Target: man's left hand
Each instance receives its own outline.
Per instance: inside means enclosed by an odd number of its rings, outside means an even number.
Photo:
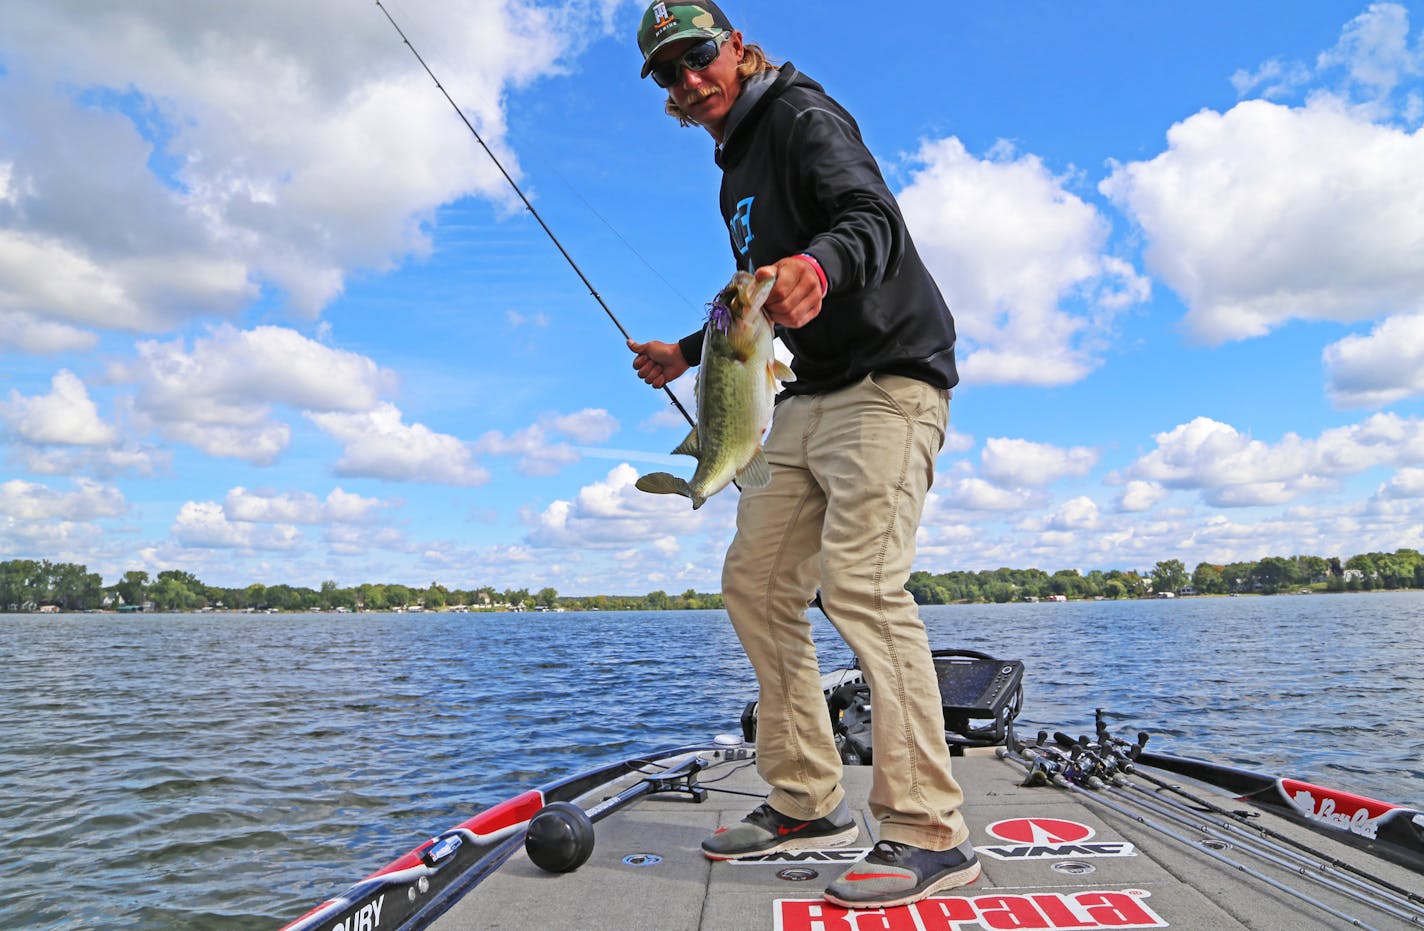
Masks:
[[[776,281],[765,305],[765,311],[772,322],[791,329],[802,327],[818,316],[822,305],[822,287],[820,278],[810,263],[800,257],[787,257],[771,265],[758,268],[755,273],[758,283],[776,275]]]

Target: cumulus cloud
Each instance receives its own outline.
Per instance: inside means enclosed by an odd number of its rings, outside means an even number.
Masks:
[[[388,502],[347,492],[337,486],[323,500],[308,492],[294,492],[280,493],[262,490],[250,490],[242,486],[237,486],[228,492],[221,507],[228,520],[258,523],[317,524],[365,524],[371,522]]]
[[[294,549],[301,541],[300,530],[289,524],[270,524],[230,520],[221,505],[215,502],[186,502],[180,509],[170,532],[175,542],[182,546],[203,549],[270,550],[286,551]]]
[[[0,484],[0,513],[22,521],[71,521],[82,522],[123,515],[129,509],[126,501],[119,489],[84,479],[74,479],[75,490],[68,492],[58,491],[46,485],[14,479]]]
[[[0,146],[0,310],[67,324],[153,332],[200,315],[233,314],[270,284],[298,314],[313,314],[340,292],[350,268],[382,268],[429,247],[422,225],[439,205],[471,193],[508,201],[505,184],[376,10],[354,14],[345,0],[317,0],[299,5],[263,0],[237,7],[134,5],[97,9],[81,3],[18,0],[8,4],[0,47],[7,69],[0,87],[0,140],[29,139],[22,149]],[[610,11],[603,2],[541,4],[524,0],[461,0],[439,6],[412,1],[398,11],[486,139],[517,175],[519,163],[503,145],[506,91],[558,70],[569,53],[610,26]],[[260,94],[251,91],[254,74],[263,82]]]
[[[26,398],[11,390],[9,403],[0,402],[0,416],[20,438],[29,443],[80,446],[102,446],[114,444],[118,438],[117,432],[103,421],[82,380],[65,368],[52,376],[50,393]]]
[[[1424,42],[1408,43],[1408,12],[1398,4],[1377,3],[1345,27],[1340,42],[1311,66],[1273,62],[1254,74],[1237,73],[1237,89],[1281,97],[1307,85],[1315,88],[1301,107],[1258,99],[1246,100],[1224,113],[1204,110],[1170,127],[1166,151],[1149,160],[1117,165],[1098,188],[1139,225],[1147,240],[1146,266],[1182,297],[1188,308],[1184,326],[1198,339],[1212,344],[1261,336],[1295,318],[1355,322],[1417,310],[1424,302],[1424,265],[1418,251],[1424,232],[1424,131],[1405,128],[1424,114],[1417,92],[1404,104],[1396,100],[1401,78],[1424,73]]]
[[[183,340],[139,342],[135,361],[114,366],[110,377],[136,385],[133,408],[137,420],[155,427],[167,437],[196,446],[211,455],[245,459],[257,464],[269,464],[288,445],[291,428],[273,417],[273,405],[279,404],[307,411],[330,412],[368,411],[378,406],[380,394],[395,387],[395,376],[365,356],[326,346],[285,327],[263,326],[244,331],[222,324],[205,337],[194,340],[190,351]]]
[[[1167,151],[1149,161],[1117,166],[1100,188],[1134,219],[1148,236],[1147,266],[1183,298],[1188,307],[1185,325],[1200,339],[1213,343],[1259,336],[1293,318],[1363,321],[1424,303],[1424,269],[1415,246],[1424,236],[1424,137],[1369,122],[1326,100],[1298,109],[1253,99],[1220,114],[1205,110],[1170,128]]]
[[[420,481],[461,486],[481,484],[488,480],[488,472],[475,463],[471,446],[454,436],[438,433],[421,424],[405,424],[400,409],[389,403],[382,403],[373,410],[356,413],[323,413],[307,412],[306,416],[321,429],[343,444],[343,454],[334,467],[340,475],[380,478],[393,481]]]
[[[914,157],[912,181],[897,196],[917,246],[947,297],[963,335],[961,369],[973,383],[1065,384],[1079,380],[1100,363],[1102,326],[1114,313],[1147,297],[1148,283],[1126,263],[1105,253],[1110,224],[1097,210],[1069,190],[1066,179],[1053,175],[1036,155],[1018,155],[1003,143],[985,160],[971,155],[957,137],[925,142]]]
[[[1287,433],[1276,445],[1256,440],[1228,425],[1202,416],[1156,436],[1157,447],[1125,469],[1126,478],[1152,482],[1167,488],[1198,490],[1209,504],[1226,507],[1283,504],[1310,492],[1333,486],[1340,478],[1383,465],[1411,465],[1424,463],[1424,421],[1379,413],[1356,425],[1327,430],[1314,440]]]
[[[474,443],[475,452],[488,455],[518,457],[518,470],[524,475],[539,476],[555,474],[564,466],[581,459],[580,451],[556,437],[565,436],[579,443],[597,443],[605,441],[618,430],[617,419],[603,409],[586,409],[575,413],[564,415],[553,414],[543,417],[535,424],[507,435],[499,431],[488,431]]]
[[[36,355],[89,351],[99,342],[97,334],[70,325],[39,319],[28,313],[0,311],[0,352],[11,352]],[[0,281],[4,273],[0,272]]]
[[[1133,513],[1150,510],[1168,494],[1167,489],[1152,481],[1134,480],[1126,483],[1123,491],[1116,501],[1117,509],[1122,512]]]
[[[1064,477],[1086,475],[1098,462],[1098,452],[1088,447],[1063,448],[1021,439],[991,438],[986,441],[981,457],[981,474],[997,486],[1005,488],[1045,486]]]
[[[1018,511],[1045,504],[1045,499],[1042,494],[1029,492],[1016,488],[1005,488],[976,477],[968,477],[950,483],[942,497],[946,506],[975,511]]]
[[[1424,498],[1424,468],[1416,467],[1406,467],[1398,470],[1390,480],[1380,486],[1375,493],[1376,499],[1391,500],[1414,500]]]
[[[626,547],[630,540],[646,540],[660,552],[666,549],[665,534],[655,533],[659,528],[678,527],[680,533],[695,533],[706,528],[708,515],[728,506],[729,495],[717,495],[699,511],[692,512],[686,499],[679,496],[646,494],[633,487],[639,473],[631,465],[624,463],[611,470],[604,479],[582,488],[573,500],[556,500],[530,519],[532,527],[527,539],[530,544],[539,547],[592,547],[604,549]]]
[[[117,446],[105,448],[40,446],[18,443],[9,450],[7,459],[27,471],[44,475],[74,475],[85,474],[107,479],[123,475],[155,477],[171,466],[172,451],[131,442],[125,442]]]
[[[1048,517],[1045,530],[1069,533],[1094,529],[1099,525],[1100,510],[1093,500],[1085,496],[1078,496],[1066,502]]]
[[[1327,393],[1338,407],[1379,407],[1424,393],[1424,312],[1387,318],[1374,327],[1368,335],[1351,335],[1327,347],[1322,356],[1327,375]]]

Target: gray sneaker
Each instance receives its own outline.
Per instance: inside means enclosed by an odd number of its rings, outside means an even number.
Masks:
[[[947,851],[933,851],[896,842],[881,840],[868,855],[826,888],[824,895],[825,900],[849,909],[890,907],[912,903],[937,892],[971,884],[980,876],[981,867],[969,840]]]
[[[718,831],[703,841],[701,846],[705,856],[713,860],[730,860],[782,851],[844,846],[854,842],[860,830],[844,799],[829,815],[812,821],[801,821],[782,815],[767,804],[762,804],[736,825]]]

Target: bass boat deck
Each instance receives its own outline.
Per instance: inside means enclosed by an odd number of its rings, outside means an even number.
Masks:
[[[853,847],[785,852],[754,860],[713,862],[702,856],[699,841],[719,827],[735,823],[762,800],[769,789],[755,773],[755,744],[735,736],[626,761],[520,795],[429,841],[287,927],[315,931],[562,929],[776,929],[780,931],[958,931],[962,929],[1082,929],[1115,928],[1252,929],[1424,928],[1424,813],[1314,786],[1146,752],[1146,734],[1130,744],[1109,734],[1098,715],[1096,741],[1041,733],[1030,743],[1017,741],[1010,722],[998,746],[961,748],[953,763],[983,874],[972,886],[897,908],[847,911],[823,901],[820,891],[875,843],[877,824],[863,805],[870,789],[871,767],[847,764],[844,784],[862,825]],[[849,680],[843,672],[826,689],[842,737],[856,706],[836,708],[835,691]],[[743,732],[754,732],[754,706],[749,706]]]

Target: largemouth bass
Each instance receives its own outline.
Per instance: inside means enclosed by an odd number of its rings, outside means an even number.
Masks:
[[[789,368],[773,357],[773,326],[762,310],[776,279],[757,283],[753,275],[739,270],[711,305],[696,384],[697,424],[673,453],[694,456],[699,462],[690,481],[662,471],[639,477],[635,486],[644,492],[682,495],[691,499],[694,510],[736,478],[742,487],[762,487],[770,482],[770,469],[760,443],[770,421],[778,382],[795,379]]]

